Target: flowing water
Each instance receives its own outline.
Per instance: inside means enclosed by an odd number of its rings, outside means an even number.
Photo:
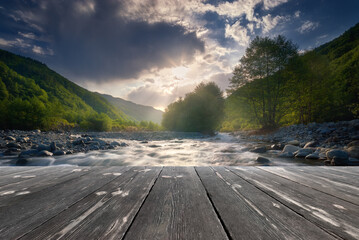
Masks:
[[[199,138],[181,138],[162,140],[151,140],[145,141],[118,139],[120,138],[105,139],[111,141],[113,140],[127,143],[128,147],[121,147],[114,150],[91,151],[86,153],[80,153],[55,157],[35,157],[28,159],[27,166],[69,165],[86,166],[121,166],[125,165],[132,166],[139,166],[143,165],[150,166],[201,166],[216,165],[239,166],[249,166],[262,165],[256,162],[257,156],[262,156],[271,159],[269,165],[279,166],[288,165],[309,165],[314,163],[303,159],[292,159],[276,158],[278,152],[274,151],[270,151],[264,154],[260,154],[249,152],[250,148],[259,144],[266,144],[260,143],[249,142],[243,139],[225,133],[221,133],[213,137]],[[5,161],[0,161],[0,165],[15,165],[16,158]]]

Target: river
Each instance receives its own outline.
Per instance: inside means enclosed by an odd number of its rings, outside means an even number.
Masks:
[[[154,140],[150,140],[146,141],[114,138],[105,140],[112,140],[124,142],[129,145],[126,147],[122,147],[112,150],[91,151],[83,153],[52,157],[33,157],[28,159],[26,166],[72,165],[83,166],[186,166],[206,166],[211,165],[216,166],[220,165],[235,166],[252,166],[263,165],[256,162],[256,157],[261,156],[269,159],[270,163],[265,165],[281,166],[296,165],[319,165],[322,163],[310,161],[303,159],[294,159],[278,158],[274,151],[269,151],[264,154],[253,153],[249,151],[251,147],[266,143],[250,142],[237,136],[233,136],[225,133],[220,133],[214,137],[196,138],[182,138]],[[17,158],[9,158],[5,162],[3,158],[0,165],[16,165]]]

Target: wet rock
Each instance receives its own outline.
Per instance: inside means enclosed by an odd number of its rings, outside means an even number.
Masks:
[[[315,153],[310,154],[305,157],[305,159],[319,159],[320,157],[318,152],[313,152]]]
[[[256,162],[262,164],[266,164],[270,163],[270,160],[266,158],[262,157],[257,157]]]
[[[304,148],[308,148],[317,147],[318,146],[318,142],[314,141],[309,141],[311,142],[307,142],[304,146]]]
[[[149,142],[147,141],[142,141],[139,143],[143,144],[147,144]]]
[[[299,147],[291,145],[285,145],[284,149],[283,149],[282,153],[292,153],[292,154],[300,149]]]
[[[67,152],[66,150],[66,155],[73,154],[73,151],[72,150],[68,150]]]
[[[35,133],[41,133],[41,130],[39,129],[34,130]]]
[[[127,143],[123,142],[121,144],[120,142],[120,147],[125,147],[129,146]],[[160,147],[160,146],[159,145],[159,147]]]
[[[344,151],[340,150],[331,150],[327,152],[326,155],[329,161],[330,160],[331,160],[331,164],[334,165],[339,166],[348,165],[349,157],[348,153]]]
[[[112,146],[120,146],[120,143],[116,141],[114,141],[109,144]]]
[[[15,140],[18,142],[23,143],[27,143],[31,142],[29,137],[19,137]]]
[[[293,152],[282,152],[282,153],[278,155],[278,157],[283,158],[293,158],[294,156]]]
[[[287,144],[295,146],[299,146],[300,144],[301,143],[297,140],[291,140],[293,141],[289,141]]]
[[[65,155],[66,153],[66,152],[61,150],[57,150],[53,152],[53,155],[58,156]]]
[[[282,150],[284,147],[284,145],[280,143],[278,144],[274,144],[270,146],[270,149],[273,150]]]
[[[20,151],[19,149],[15,148],[10,148],[4,151],[3,155],[7,156],[18,155]]]
[[[347,151],[350,157],[359,159],[359,146],[352,146],[348,148]]]
[[[147,147],[155,148],[162,147],[159,145],[152,144],[154,145],[150,145]]]
[[[47,151],[51,151],[51,147],[48,145],[40,144],[37,148],[38,151],[45,151],[43,150]]]
[[[21,145],[13,142],[6,144],[6,147],[9,148],[21,149]]]
[[[49,151],[45,150],[41,150],[43,151],[39,151],[37,154],[37,156],[45,157],[48,156],[53,156],[53,153]]]
[[[16,138],[12,136],[7,136],[7,138],[6,136],[4,140],[12,141],[16,141]]]
[[[356,140],[351,142],[346,146],[348,147],[359,146],[359,140]]]
[[[359,159],[355,158],[351,158],[350,156],[348,163],[349,166],[359,166]]]
[[[30,149],[28,150],[22,151],[19,156],[20,157],[27,157],[34,156],[38,154],[38,150],[36,149]]]
[[[55,142],[51,142],[50,147],[50,151],[53,152],[57,150],[58,150],[58,149]]]
[[[255,148],[250,150],[250,152],[257,153],[265,153],[267,150],[265,146],[261,146],[263,147],[255,147]]]
[[[84,145],[85,143],[83,139],[80,139],[73,141],[73,145]]]
[[[304,158],[310,154],[313,153],[313,149],[307,148],[303,148],[305,149],[300,149],[294,153],[294,154],[296,158]]]

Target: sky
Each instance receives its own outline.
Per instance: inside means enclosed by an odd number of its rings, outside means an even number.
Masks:
[[[252,39],[256,36],[266,36],[273,37],[281,34],[298,45],[300,51],[310,50],[337,37],[345,31],[359,22],[359,0],[232,0],[228,1],[214,0],[0,0],[0,48],[41,61],[57,72],[74,82],[90,90],[108,94],[162,110],[171,102],[191,91],[201,82],[214,81],[223,91],[227,89],[232,72]]]

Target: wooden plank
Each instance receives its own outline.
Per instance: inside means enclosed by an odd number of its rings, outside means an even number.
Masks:
[[[352,186],[356,186],[359,187],[359,182],[358,180],[359,176],[351,173],[345,173],[336,171],[335,168],[331,167],[320,168],[309,166],[303,166],[305,167],[299,166],[301,167],[286,167],[286,169],[296,172],[300,174],[302,173],[317,176],[321,178],[326,178],[332,181],[338,181],[338,182]]]
[[[334,179],[329,176],[323,177],[319,175],[318,171],[322,170],[320,169],[315,170],[315,167],[296,168],[286,167],[272,167],[268,168],[258,167],[265,171],[270,172],[277,175],[295,182],[299,183],[303,185],[320,191],[350,202],[354,204],[359,205],[359,187],[349,184],[337,181],[338,178]],[[316,175],[312,174],[308,169],[314,169],[313,171],[317,173]]]
[[[231,172],[227,171],[222,167],[216,167],[213,169],[202,167],[195,167],[216,209],[227,229],[232,239],[318,239],[322,237],[326,239],[333,239],[332,237],[282,204]]]
[[[27,179],[35,177],[38,175],[45,174],[47,169],[50,169],[50,167],[46,166],[44,167],[36,167],[26,168],[26,170],[25,170],[22,168],[19,169],[19,171],[16,171],[6,175],[0,177],[0,187],[3,186],[13,183],[19,182]],[[10,171],[12,171],[11,168]]]
[[[1,167],[0,168],[0,176],[2,177],[10,174],[23,172],[31,170],[36,168],[38,167],[32,167],[16,166],[3,166]]]
[[[193,167],[165,167],[160,176],[130,228],[129,229],[124,239],[205,239],[228,239],[226,234],[217,216]]]
[[[17,238],[39,226],[43,223],[47,221],[78,201],[97,190],[104,185],[118,177],[118,175],[128,170],[128,168],[120,167],[113,167],[111,168],[102,168],[97,171],[91,172],[81,177],[57,184],[53,186],[37,192],[24,195],[20,198],[14,199],[14,203],[10,206],[0,207],[0,236],[4,239],[10,239]]]
[[[337,166],[333,167],[329,167],[331,168],[335,171],[339,172],[346,173],[354,175],[359,176],[359,167],[353,166]],[[330,168],[328,167],[320,166],[320,168]]]
[[[248,203],[248,207],[252,207],[264,219],[266,227],[272,228],[276,235],[268,236],[262,236],[263,238],[278,239],[333,239],[335,238],[312,223],[262,191],[223,167],[212,167],[213,171],[211,172],[207,169],[203,170],[214,180],[208,182],[207,189],[213,188],[214,192],[209,192],[211,196],[215,196],[216,201],[212,200],[217,209],[219,214],[222,215],[219,206],[227,212],[228,205],[223,200],[228,198],[225,191],[223,191],[224,188],[231,189],[234,193],[228,192],[230,194],[235,194]],[[221,181],[227,185],[222,188],[214,188],[212,182],[215,181]],[[251,238],[253,234],[249,231],[249,236],[237,235],[232,238],[234,239],[247,239]],[[227,218],[235,228],[238,223],[239,214],[237,218]],[[257,229],[263,228],[263,224],[257,225],[252,223],[251,227],[252,231],[258,231]],[[246,216],[242,216],[244,217],[243,221],[247,221]],[[225,215],[221,218],[224,219]]]
[[[345,239],[359,239],[359,207],[346,201],[318,191],[314,189],[278,176],[255,167],[234,167],[236,168],[225,167],[228,169],[276,199],[283,204],[289,207],[310,221],[319,226],[323,229]]]
[[[0,187],[0,207],[8,206],[16,202],[15,199],[17,198],[21,198],[25,195],[46,189],[47,187],[51,187],[62,182],[68,181],[83,175],[88,174],[88,171],[96,171],[97,168],[84,167],[78,168],[75,166],[64,166],[60,167],[38,167],[37,171],[32,173],[31,178],[24,177],[21,181],[16,182]],[[23,176],[30,176],[23,173],[18,173],[20,174],[14,176],[17,178],[21,178]]]
[[[136,167],[124,173],[120,176],[89,195],[83,199],[32,231],[22,237],[22,239],[114,239],[121,239],[125,233],[157,178],[161,168],[152,168]]]

